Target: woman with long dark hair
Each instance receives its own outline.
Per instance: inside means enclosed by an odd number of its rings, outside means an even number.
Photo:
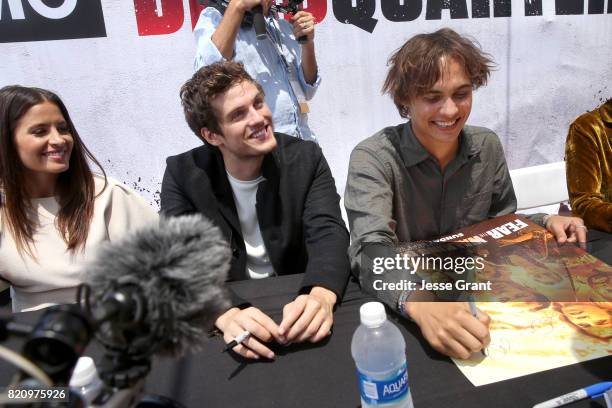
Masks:
[[[0,287],[10,285],[14,311],[24,311],[59,303],[75,302],[75,288],[81,281],[81,265],[93,257],[100,243],[119,238],[128,231],[157,220],[157,214],[139,195],[106,176],[101,166],[81,140],[65,106],[57,95],[44,89],[8,85],[0,90]],[[94,163],[101,171],[100,175],[92,173],[88,161]]]

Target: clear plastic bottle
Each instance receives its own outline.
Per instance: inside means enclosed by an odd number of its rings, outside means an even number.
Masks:
[[[104,385],[101,379],[99,378],[95,364],[91,357],[84,356],[79,358],[75,367],[69,384],[72,389],[75,390],[82,399],[86,407],[90,406],[93,400],[98,396]]]
[[[414,408],[408,384],[408,379],[405,350],[405,342],[398,328],[387,320],[386,313],[383,305],[378,302],[370,302],[361,306],[360,311],[361,324],[354,333],[351,346],[351,352],[356,364],[361,396],[361,403],[363,408],[373,407],[396,408]]]

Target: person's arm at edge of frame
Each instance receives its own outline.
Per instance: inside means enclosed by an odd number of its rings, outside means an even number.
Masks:
[[[308,253],[314,255],[309,257],[301,287],[301,295],[284,307],[282,321],[280,325],[280,334],[285,336],[288,342],[318,342],[329,335],[333,322],[333,308],[341,299],[347,284],[350,272],[347,252],[349,237],[340,213],[339,198],[331,172],[319,146],[313,143],[308,143],[308,149],[315,150],[312,155],[319,158],[307,196],[302,217],[304,228],[304,238]]]
[[[601,163],[597,160],[599,149],[593,134],[596,130],[592,128],[586,129],[579,117],[570,127],[568,133],[565,152],[567,185],[572,209],[578,216],[582,217],[589,227],[608,232],[612,232],[612,202],[605,202],[601,191],[602,175]]]
[[[296,39],[306,35],[307,40],[305,44],[300,44],[301,52],[301,71],[305,85],[313,86],[318,79],[318,67],[316,58],[314,37],[315,39],[315,21],[314,17],[311,13],[304,11],[299,11],[292,16],[293,32]],[[309,100],[314,93],[305,88],[305,94]]]

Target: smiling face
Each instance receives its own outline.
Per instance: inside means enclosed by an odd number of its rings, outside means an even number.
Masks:
[[[225,92],[215,97],[211,102],[218,120],[220,133],[211,132],[208,128],[202,129],[202,135],[208,143],[218,147],[222,153],[227,170],[234,176],[240,179],[244,179],[244,173],[251,173],[254,166],[260,168],[264,156],[275,148],[277,144],[273,133],[272,114],[264,100],[264,94],[251,81],[242,81],[232,86]]]
[[[422,94],[416,96],[407,104],[414,133],[421,143],[429,150],[429,147],[448,143],[457,144],[459,135],[465,124],[471,111],[472,103],[472,84],[462,64],[457,59],[441,57],[440,62],[443,69],[440,79],[429,89]]]
[[[20,160],[25,170],[25,179],[28,184],[28,188],[34,196],[40,195],[35,191],[42,191],[53,192],[58,175],[67,170],[74,142],[67,123],[59,108],[53,103],[46,101],[31,107],[17,122],[14,132],[14,143]]]

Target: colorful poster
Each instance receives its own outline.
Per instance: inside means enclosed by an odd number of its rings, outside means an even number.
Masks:
[[[612,355],[612,268],[575,245],[558,246],[549,232],[524,218],[516,215],[507,215],[460,230],[451,235],[451,242],[482,242],[486,256],[484,270],[475,274],[476,281],[491,281],[491,290],[474,293],[478,307],[491,317],[491,341],[486,358],[477,353],[467,360],[452,360],[474,385],[478,386],[601,357]],[[446,236],[441,241],[449,241]]]
[[[452,359],[472,384],[478,386],[611,355],[612,351],[612,303],[550,303],[524,302],[520,303],[482,302],[477,305],[493,319],[490,326],[491,342],[487,350],[487,358],[475,353],[469,360]]]

